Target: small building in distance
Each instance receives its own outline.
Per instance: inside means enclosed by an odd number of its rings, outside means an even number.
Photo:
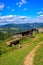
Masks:
[[[39,33],[42,33],[43,32],[43,28],[38,28]]]

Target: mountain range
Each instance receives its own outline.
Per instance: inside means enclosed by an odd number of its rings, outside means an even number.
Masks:
[[[18,28],[18,31],[21,31],[19,32],[29,30],[33,28],[43,28],[43,23],[25,23],[23,24],[11,24],[1,25],[0,28],[4,28],[6,30],[5,28]],[[13,30],[16,32],[17,32],[17,30]],[[12,31],[12,30],[11,29],[11,31]]]
[[[7,27],[17,28],[28,27],[39,27],[37,28],[42,27],[43,27],[43,23],[24,23],[22,24],[12,24],[0,25],[0,28],[9,28]]]

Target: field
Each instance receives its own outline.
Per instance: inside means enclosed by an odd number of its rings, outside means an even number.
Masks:
[[[0,42],[0,50],[1,48],[0,53],[1,51],[0,56],[0,65],[24,65],[24,61],[26,56],[31,52],[29,51],[32,51],[35,47],[36,45],[37,47],[38,43],[43,42],[43,33],[39,33],[41,34],[36,34],[36,35],[30,38],[26,37],[23,37],[23,38],[18,45],[10,47],[9,47],[5,44],[6,42],[6,40],[2,41],[1,39]],[[38,48],[36,52],[37,52],[34,57],[34,63],[32,64],[37,65],[43,65],[43,61],[42,63],[43,59],[43,45],[42,47],[43,44],[41,44],[39,48]],[[19,45],[22,45],[22,48],[18,48]],[[40,62],[39,63],[39,61],[40,61]]]
[[[19,28],[10,28],[10,27],[9,28],[0,28],[0,31],[4,32],[4,33],[7,33],[7,34],[10,32],[11,34],[15,33],[14,34],[18,32],[20,32]],[[14,32],[16,32],[14,33]]]

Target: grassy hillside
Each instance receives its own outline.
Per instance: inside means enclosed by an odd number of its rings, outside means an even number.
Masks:
[[[37,34],[35,38],[31,38],[25,37],[20,41],[20,43],[22,46],[22,48],[18,48],[18,46],[19,44],[10,48],[8,46],[7,48],[4,42],[3,43],[2,47],[2,49],[4,45],[4,50],[7,49],[7,50],[11,49],[10,53],[9,51],[8,51],[0,57],[0,65],[23,65],[24,59],[27,54],[29,54],[29,53],[39,42],[43,41],[43,34]],[[13,50],[12,51],[12,49],[13,49]]]
[[[19,48],[17,47],[20,45],[24,46],[23,45],[27,43],[28,44],[30,45],[29,41],[30,43],[33,38],[31,38],[23,37],[21,41],[20,39],[20,43],[14,46],[10,47],[6,45],[6,42],[13,39],[12,37],[9,38],[4,40],[0,40],[0,56],[4,54],[12,51]],[[24,41],[25,41],[25,42],[24,43]]]

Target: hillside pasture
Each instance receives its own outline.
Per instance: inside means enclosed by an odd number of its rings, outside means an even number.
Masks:
[[[0,65],[23,65],[24,64],[24,60],[25,56],[29,54],[30,52],[30,50],[31,52],[33,48],[39,43],[43,41],[43,33],[41,34],[36,34],[36,37],[35,38],[31,38],[25,37],[21,40],[20,45],[22,45],[22,48],[18,48],[18,46],[19,44],[10,48],[9,47],[6,47],[5,43],[4,45],[5,41],[1,46],[5,45],[4,46],[4,49],[3,50],[7,48],[8,51],[9,49],[11,50],[6,52],[6,53],[1,55],[0,60]],[[2,48],[3,48],[3,47],[2,46]]]

